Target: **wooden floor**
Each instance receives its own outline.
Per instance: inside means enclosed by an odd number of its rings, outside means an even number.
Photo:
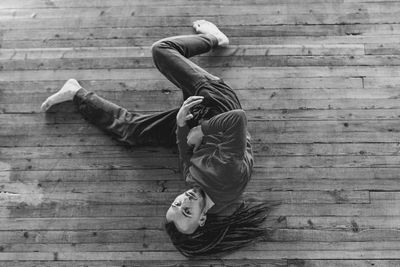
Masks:
[[[24,267],[31,266],[63,267],[86,266],[260,266],[321,267],[400,266],[400,1],[380,0],[197,0],[67,0],[0,0],[0,266]],[[87,88],[114,102],[133,110],[148,112],[177,107],[180,103],[181,93],[156,70],[151,59],[150,44],[166,36],[192,33],[191,21],[203,17],[218,24],[231,40],[231,46],[194,59],[210,72],[223,78],[235,89],[248,115],[255,153],[255,172],[244,196],[251,201],[283,201],[274,211],[265,226],[276,229],[270,241],[262,242],[224,257],[188,261],[175,250],[162,228],[167,207],[176,194],[185,188],[177,169],[177,153],[161,148],[128,148],[121,145],[82,119],[71,103],[60,104],[48,114],[40,113],[41,101],[58,90],[68,78],[75,77]]]

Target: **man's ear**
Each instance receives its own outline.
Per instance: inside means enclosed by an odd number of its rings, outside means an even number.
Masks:
[[[207,215],[203,213],[200,218],[199,222],[199,226],[201,227],[204,226],[205,223],[207,218]]]

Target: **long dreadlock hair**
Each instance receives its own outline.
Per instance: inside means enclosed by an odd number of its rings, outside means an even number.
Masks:
[[[179,231],[173,222],[166,222],[165,225],[166,230],[173,244],[185,257],[190,257],[226,253],[243,247],[259,240],[267,240],[271,233],[271,230],[261,226],[273,206],[279,203],[269,204],[259,204],[251,207],[243,202],[236,211],[232,215],[222,218],[208,215],[206,223],[203,227],[198,227],[196,231],[191,234],[184,234]]]

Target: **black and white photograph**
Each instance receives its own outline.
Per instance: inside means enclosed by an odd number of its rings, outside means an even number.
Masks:
[[[400,0],[0,0],[0,267],[349,267],[400,267]]]

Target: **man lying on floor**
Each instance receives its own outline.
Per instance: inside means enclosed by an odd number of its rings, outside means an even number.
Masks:
[[[235,93],[223,80],[209,73],[188,59],[193,56],[205,53],[218,46],[226,46],[230,41],[213,23],[203,20],[193,22],[193,27],[198,34],[172,37],[160,40],[152,45],[153,58],[156,66],[163,75],[182,90],[184,101],[181,107],[155,114],[144,115],[129,111],[100,97],[94,93],[86,90],[74,79],[68,80],[59,92],[49,97],[42,105],[42,109],[46,111],[55,104],[72,100],[86,119],[109,133],[119,140],[132,146],[149,145],[178,146],[182,172],[185,181],[192,187],[173,201],[166,214],[166,229],[175,247],[185,256],[206,255],[234,250],[268,235],[268,230],[261,227],[269,207],[266,203],[250,207],[242,204],[232,215],[221,218],[216,216],[237,200],[241,195],[250,179],[253,166],[253,155],[247,125],[247,118]]]

